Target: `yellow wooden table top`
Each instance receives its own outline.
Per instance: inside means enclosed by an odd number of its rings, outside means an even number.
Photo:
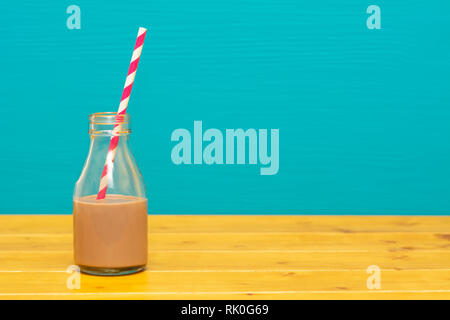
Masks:
[[[68,289],[67,282],[69,277],[76,282],[66,270],[73,263],[72,248],[72,215],[1,215],[0,220],[0,299],[268,299],[450,299],[450,217],[396,216],[149,216],[149,263],[147,271],[134,275],[114,277],[101,277],[82,274],[79,279],[80,288]],[[380,289],[369,289],[367,268],[372,265],[380,267]]]

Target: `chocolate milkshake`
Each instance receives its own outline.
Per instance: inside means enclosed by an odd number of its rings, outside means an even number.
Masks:
[[[84,272],[96,274],[124,274],[138,271],[144,268],[147,263],[147,199],[142,197],[108,194],[104,200],[97,200],[95,195],[82,197],[74,200],[74,252],[75,262]]]

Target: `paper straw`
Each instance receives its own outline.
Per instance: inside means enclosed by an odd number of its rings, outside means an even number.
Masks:
[[[113,164],[119,140],[119,136],[118,133],[121,127],[120,123],[124,118],[119,116],[126,113],[128,103],[135,77],[138,64],[147,30],[147,29],[140,27],[138,33],[128,72],[123,91],[116,119],[116,123],[113,129],[113,135],[111,138],[103,171],[101,177],[98,194],[97,195],[97,201],[105,198],[108,185],[108,178],[112,173]]]

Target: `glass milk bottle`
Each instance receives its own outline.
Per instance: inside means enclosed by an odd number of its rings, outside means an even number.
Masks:
[[[143,179],[130,148],[129,137],[131,132],[129,124],[129,114],[119,115],[113,111],[105,113],[96,113],[89,116],[89,124],[90,146],[89,153],[80,177],[75,186],[73,201],[74,240],[74,254],[75,262],[80,268],[82,272],[97,275],[117,275],[128,274],[144,270],[147,260],[147,200]],[[112,141],[116,142],[117,147],[112,146]]]

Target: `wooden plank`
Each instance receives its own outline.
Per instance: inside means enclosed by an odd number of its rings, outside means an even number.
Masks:
[[[261,291],[252,293],[244,292],[211,292],[207,293],[199,292],[194,293],[176,292],[151,293],[143,292],[108,293],[104,294],[100,292],[90,293],[58,293],[38,294],[34,293],[28,294],[7,294],[0,297],[0,299],[17,300],[40,300],[44,299],[79,300],[93,299],[104,300],[135,300],[139,299],[146,300],[169,300],[173,299],[182,300],[284,300],[313,300],[317,299],[322,300],[396,300],[400,299],[417,300],[449,300],[450,296],[448,292],[415,290],[393,290],[391,291],[381,290],[365,291],[347,291],[343,292],[327,291],[299,291],[283,292]]]
[[[237,251],[260,250],[302,250],[331,251],[335,250],[376,251],[386,251],[395,252],[399,251],[444,250],[450,250],[450,233],[418,233],[402,232],[392,233],[386,232],[380,233],[376,232],[370,233],[287,233],[274,234],[257,233],[250,236],[246,234],[233,234],[219,233],[214,235],[193,233],[178,234],[172,233],[153,233],[149,235],[149,247],[150,251],[185,250],[232,250]],[[72,250],[73,234],[38,234],[18,235],[9,234],[5,236],[0,235],[0,251],[9,251],[25,250],[27,251]]]
[[[205,273],[195,272],[188,275],[182,272],[162,273],[146,272],[126,277],[98,277],[86,275],[81,275],[80,282],[80,289],[68,289],[66,284],[69,274],[63,273],[16,273],[8,274],[0,273],[1,292],[0,297],[12,297],[18,294],[28,294],[43,297],[54,297],[61,298],[87,295],[114,298],[121,293],[129,298],[133,298],[139,295],[156,298],[164,297],[169,298],[179,294],[191,297],[206,296],[212,297],[230,295],[237,295],[258,298],[259,294],[270,298],[285,297],[292,294],[303,295],[316,295],[320,292],[334,296],[355,294],[376,295],[373,290],[367,289],[366,284],[367,274],[362,271],[350,271],[310,272],[278,272],[274,273],[262,272],[238,273]],[[450,297],[450,290],[448,290],[448,279],[450,271],[390,271],[382,272],[382,286],[381,291],[387,294],[404,293],[426,295],[432,293],[440,293]]]
[[[247,216],[219,216],[201,215],[197,216],[187,215],[180,216],[168,215],[149,215],[149,233],[289,233],[312,232],[352,233],[361,232],[427,232],[450,233],[450,216],[366,216],[362,217],[358,216],[262,216],[255,215]],[[72,233],[72,215],[3,215],[1,219],[0,234],[32,234],[39,233],[44,234],[49,233],[53,234]]]
[[[364,269],[371,265],[377,265],[383,269],[437,269],[450,268],[450,251],[429,252],[412,250],[405,252],[324,252],[247,251],[217,251],[213,252],[191,251],[149,252],[149,269],[154,270],[269,270],[273,269],[280,270],[286,270],[305,269],[309,270],[338,269]],[[0,251],[0,270],[6,271],[11,270],[65,270],[69,265],[73,264],[72,251],[57,251]]]
[[[312,271],[300,272],[247,272],[241,273],[237,272],[221,273],[214,272],[210,273],[194,272],[188,274],[176,271],[171,273],[159,272],[143,272],[130,277],[99,277],[81,274],[81,288],[76,292],[92,292],[99,288],[103,292],[121,292],[129,290],[155,292],[169,292],[174,291],[187,292],[254,291],[264,289],[274,291],[296,291],[315,290],[330,291],[367,290],[366,283],[368,275],[365,271],[344,271],[316,272]],[[1,292],[72,292],[65,286],[69,274],[64,272],[58,273],[14,273],[10,274],[0,273]],[[448,278],[450,270],[426,271],[403,270],[382,272],[382,290],[404,290],[408,289],[421,290],[447,290]],[[417,288],[408,288],[412,280],[417,282]],[[45,286],[40,285],[45,281]]]

